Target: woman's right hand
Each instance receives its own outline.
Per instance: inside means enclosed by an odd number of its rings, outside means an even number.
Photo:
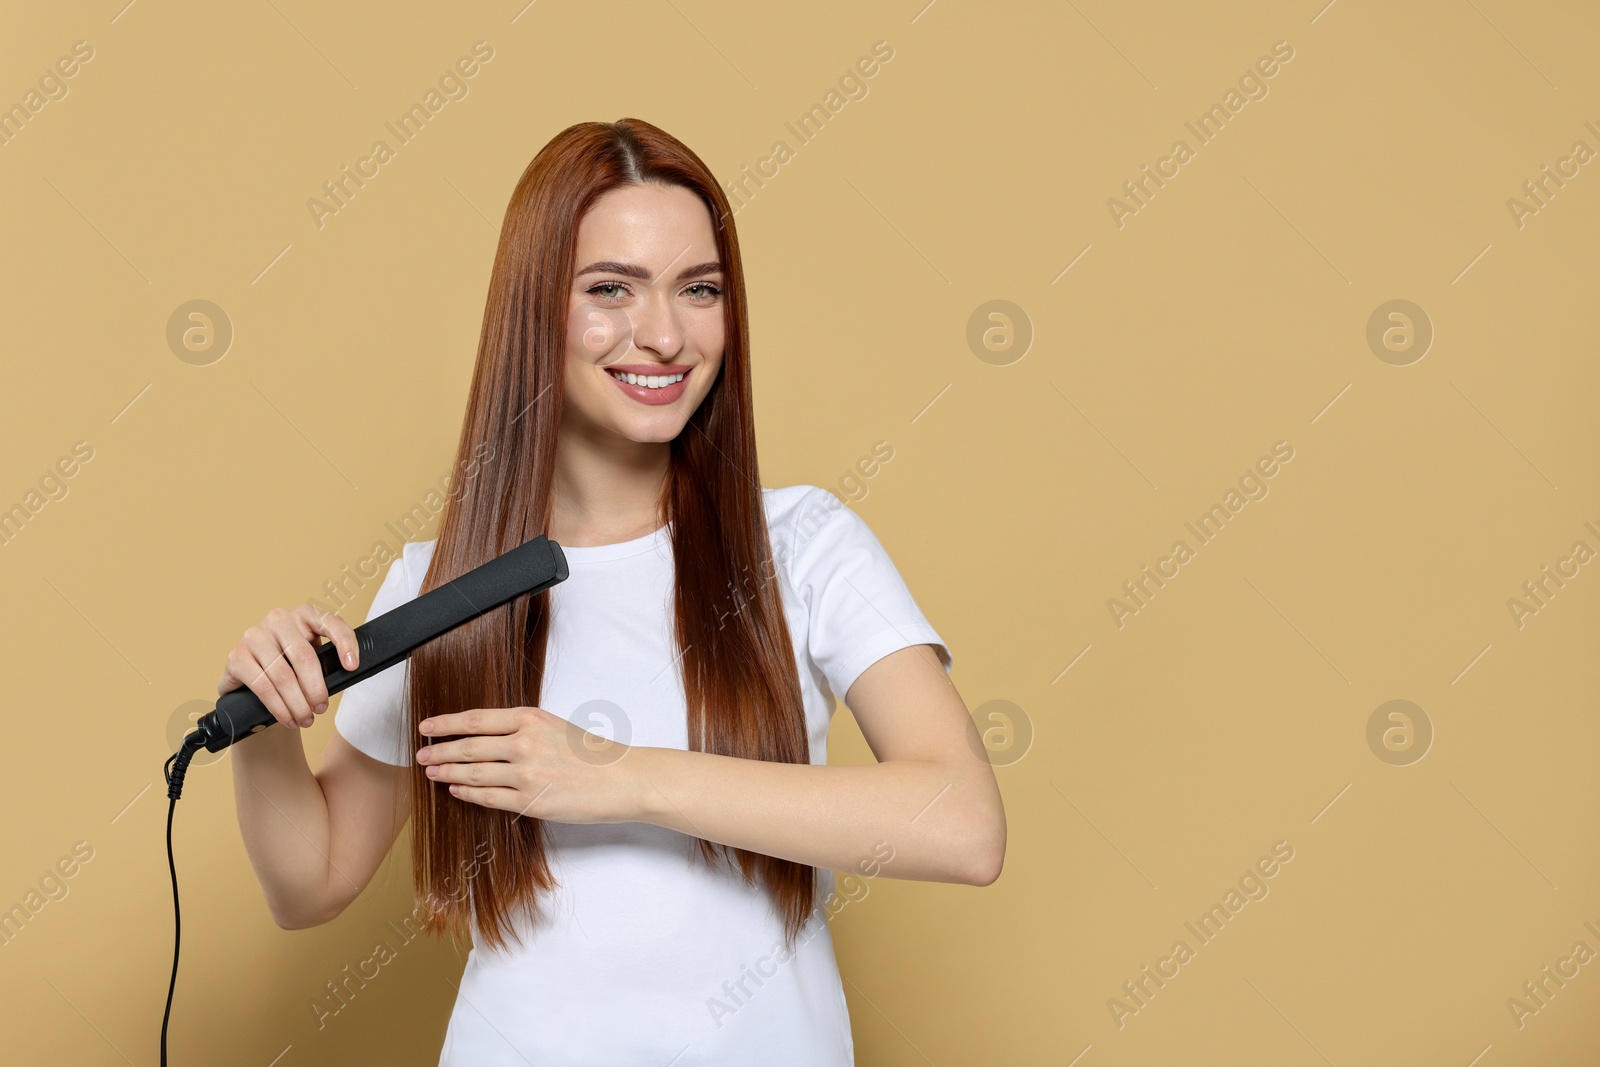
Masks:
[[[338,648],[343,669],[354,670],[359,664],[358,642],[351,627],[336,613],[319,611],[309,603],[292,609],[274,608],[259,624],[247,629],[227,659],[227,666],[217,685],[219,696],[246,685],[283,726],[310,727],[316,715],[326,710],[329,697],[317,653],[321,643],[316,637],[327,638]]]

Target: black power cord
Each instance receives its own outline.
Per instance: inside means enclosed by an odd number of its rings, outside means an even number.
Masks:
[[[169,807],[166,829],[166,847],[173,890],[174,912],[174,953],[172,971],[161,1030],[160,1045],[160,1067],[167,1066],[167,1032],[178,967],[181,929],[178,890],[172,843],[172,828],[176,802],[181,796],[185,774],[195,753],[204,746],[204,740],[197,730],[185,738],[179,751],[168,758],[164,766],[164,774],[168,787]]]

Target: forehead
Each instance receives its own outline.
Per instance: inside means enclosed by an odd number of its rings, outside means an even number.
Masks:
[[[684,187],[649,183],[625,185],[611,190],[596,200],[579,223],[575,253],[578,265],[604,260],[636,264],[647,268],[655,275],[674,263],[697,263],[718,258],[710,212],[697,194]]]

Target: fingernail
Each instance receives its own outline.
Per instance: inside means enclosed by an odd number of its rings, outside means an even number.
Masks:
[[[328,707],[328,702],[324,701],[316,706],[315,711],[317,713],[325,712]]]
[[[419,728],[422,733],[429,734],[433,733],[433,725],[431,720],[425,720],[420,724]]]
[[[354,667],[356,662],[356,656],[354,652],[347,652],[345,655],[345,662],[347,666]]]

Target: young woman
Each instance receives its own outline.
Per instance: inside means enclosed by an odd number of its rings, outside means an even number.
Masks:
[[[248,685],[284,724],[234,748],[236,800],[244,841],[273,916],[286,929],[335,919],[365,887],[409,816],[421,926],[471,935],[471,947],[444,1043],[441,1065],[852,1064],[848,1010],[826,920],[838,910],[834,870],[859,887],[874,876],[989,885],[1001,871],[1006,826],[996,781],[966,706],[947,676],[953,659],[864,520],[818,486],[761,487],[757,475],[745,285],[732,216],[721,188],[694,152],[648,122],[626,120],[570,126],[535,156],[512,193],[494,265],[456,469],[436,540],[409,543],[387,568],[370,619],[542,533],[562,546],[571,575],[552,589],[488,613],[344,693],[319,769],[311,771],[298,733],[329,705],[314,649],[326,638],[352,666],[359,655],[348,623],[311,605],[270,612],[230,653],[218,693]],[[827,767],[826,738],[835,694],[853,711],[878,763]]]

